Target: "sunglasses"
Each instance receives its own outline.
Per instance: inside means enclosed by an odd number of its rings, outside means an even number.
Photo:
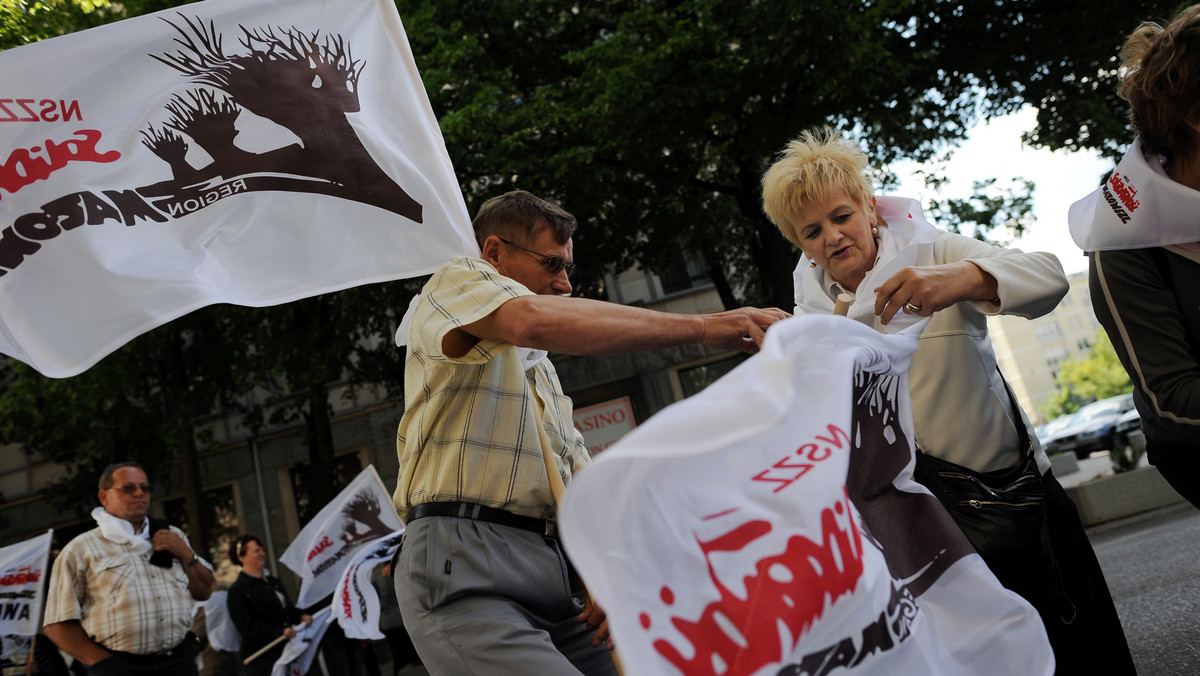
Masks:
[[[127,483],[120,486],[115,486],[111,488],[126,494],[131,495],[140,490],[143,494],[150,494],[152,491],[152,485],[148,483],[142,484]]]
[[[529,249],[506,239],[500,238],[500,241],[508,245],[522,250],[540,257],[549,272],[556,275],[561,271],[565,270],[568,277],[572,275],[576,267],[576,263],[568,262],[558,255],[546,255],[536,251]]]

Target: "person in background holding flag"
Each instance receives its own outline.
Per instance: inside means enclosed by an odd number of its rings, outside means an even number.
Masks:
[[[1179,494],[1200,508],[1200,230],[1195,215],[1200,206],[1200,4],[1183,9],[1167,27],[1144,22],[1127,39],[1121,51],[1119,95],[1130,103],[1135,142],[1104,185],[1069,209],[1072,237],[1089,255],[1089,284],[1094,311],[1134,385],[1133,399],[1141,419],[1148,459]]]
[[[43,630],[60,648],[84,664],[90,676],[143,674],[158,676],[196,676],[195,637],[190,631],[195,601],[208,599],[213,584],[210,566],[192,550],[182,531],[148,515],[152,488],[144,471],[137,463],[125,462],[107,466],[99,480],[99,499],[102,505],[91,513],[99,526],[69,541],[54,562]]]
[[[1080,673],[1135,674],[1132,658],[1104,577],[1073,504],[1051,472],[1049,462],[1036,439],[1021,429],[1031,427],[1000,374],[987,331],[986,317],[997,313],[1036,317],[1053,310],[1069,288],[1060,264],[1052,254],[1001,248],[960,235],[939,231],[926,221],[917,200],[875,196],[865,173],[869,160],[860,147],[829,128],[805,131],[788,145],[762,178],[764,210],[785,236],[804,253],[795,271],[796,313],[832,313],[838,296],[849,294],[853,299],[847,316],[882,330],[899,318],[928,317],[908,374],[917,450],[979,472],[1014,467],[1025,455],[1021,437],[1029,438],[1045,489],[1052,554],[1029,550],[1026,565],[1016,566],[1018,577],[1008,578],[990,561],[985,560],[1008,589],[1047,589],[1045,593],[1022,594],[1040,613],[1055,654],[1058,674]],[[1043,557],[1056,558],[1065,578],[1061,589],[1038,577],[1047,569]]]
[[[457,258],[442,265],[423,289],[408,332],[404,413],[398,428],[399,475],[394,503],[408,527],[394,569],[396,592],[404,621],[423,663],[431,674],[612,674],[616,670],[603,646],[608,636],[601,611],[574,599],[569,568],[551,528],[555,510],[543,452],[565,482],[590,462],[581,434],[572,426],[572,408],[543,349],[568,354],[616,353],[698,343],[721,349],[756,352],[768,326],[789,315],[781,310],[748,308],[706,315],[672,314],[570,296],[575,218],[560,208],[524,191],[513,191],[484,202],[472,224],[482,256]]]
[[[311,624],[312,617],[303,613],[293,605],[282,582],[266,570],[266,550],[255,535],[242,535],[230,544],[228,553],[231,563],[241,566],[242,570],[228,592],[227,605],[229,616],[241,637],[241,652],[244,659],[253,655],[283,635],[290,639],[296,635],[294,627],[302,622],[307,626]],[[284,646],[282,642],[244,666],[244,673],[250,676],[269,676],[276,660],[283,654]]]

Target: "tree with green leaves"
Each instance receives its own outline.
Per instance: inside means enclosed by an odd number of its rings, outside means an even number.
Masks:
[[[48,378],[17,361],[5,357],[0,363],[0,444],[20,444],[27,453],[62,464],[68,472],[46,495],[59,510],[83,517],[96,505],[96,482],[104,465],[130,459],[142,464],[155,484],[184,490],[192,540],[200,551],[206,551],[204,511],[200,509],[199,452],[214,443],[211,432],[197,422],[216,409],[234,409],[241,395],[250,388],[243,371],[229,365],[245,362],[245,309],[215,305],[188,315],[135,339],[82,374],[66,379]],[[171,469],[177,460],[181,471],[177,480],[172,482]]]
[[[1086,356],[1067,360],[1061,363],[1055,379],[1058,390],[1041,408],[1042,416],[1048,420],[1077,411],[1083,406],[1091,402],[1131,392],[1134,386],[1121,363],[1105,331],[1098,331],[1094,343]]]
[[[748,302],[791,307],[791,271],[797,255],[760,211],[759,180],[775,153],[802,129],[829,123],[861,141],[881,170],[898,157],[926,160],[965,137],[976,121],[1033,104],[1042,111],[1031,141],[1053,147],[1117,147],[1126,142],[1125,110],[1111,94],[1116,51],[1125,34],[1149,15],[1169,13],[1166,3],[1138,5],[1107,0],[1075,6],[1047,0],[1000,3],[892,0],[848,3],[826,0],[743,3],[613,0],[591,3],[519,0],[472,3],[402,0],[397,4],[469,204],[517,186],[556,200],[582,220],[576,239],[584,293],[598,293],[600,273],[636,264],[661,273],[680,247],[702,254],[727,306]],[[946,224],[972,221],[984,228],[1028,226],[1028,202],[985,191],[977,199],[945,203]],[[997,174],[1017,175],[1020,167],[996,167]]]

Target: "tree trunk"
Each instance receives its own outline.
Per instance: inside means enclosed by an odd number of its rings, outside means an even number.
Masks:
[[[206,511],[201,508],[202,493],[197,450],[193,432],[181,433],[177,449],[181,470],[189,529],[188,536],[192,549],[207,560],[212,557],[209,546],[209,525]]]
[[[305,416],[306,424],[306,441],[309,452],[309,489],[310,503],[307,510],[311,518],[337,495],[335,452],[332,430],[332,424],[328,404],[328,392],[324,384],[311,385],[308,392],[308,410]]]

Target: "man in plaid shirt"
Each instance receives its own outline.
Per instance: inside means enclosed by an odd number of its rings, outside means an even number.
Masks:
[[[569,296],[576,220],[563,210],[522,190],[487,200],[472,223],[482,256],[447,261],[422,290],[407,336],[405,410],[398,431],[399,478],[394,500],[408,527],[393,573],[404,624],[430,674],[610,674],[616,671],[602,644],[609,643],[602,610],[578,601],[571,588],[569,567],[553,534],[554,502],[542,453],[548,453],[564,483],[591,461],[581,435],[572,424],[572,408],[544,351],[572,354],[610,354],[698,343],[721,349],[756,352],[768,326],[789,315],[781,310],[749,308],[704,315],[674,314]]]
[[[99,496],[102,506],[92,512],[99,526],[71,540],[56,559],[52,570],[43,631],[57,646],[86,665],[89,676],[141,674],[192,676],[198,673],[195,661],[195,637],[190,632],[195,602],[209,598],[213,579],[210,565],[194,553],[182,531],[148,515],[151,486],[143,469],[134,462],[111,465],[101,474]]]

